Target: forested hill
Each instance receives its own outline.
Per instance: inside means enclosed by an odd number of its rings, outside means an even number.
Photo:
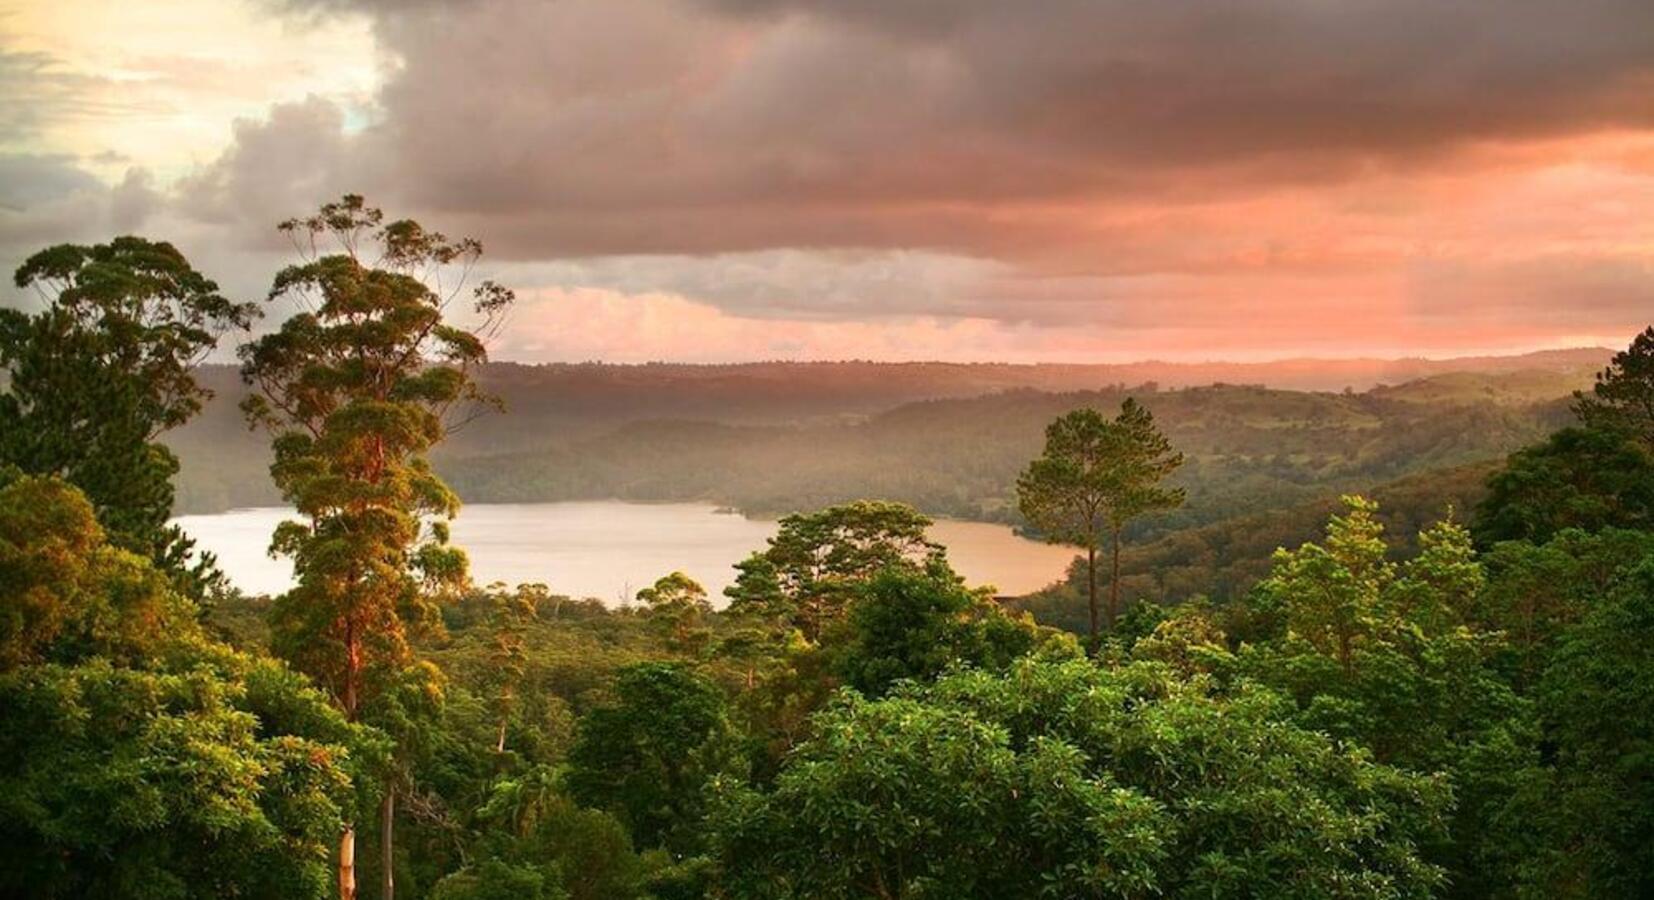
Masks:
[[[1253,363],[1181,363],[1146,361],[1121,364],[883,363],[860,361],[822,362],[769,362],[719,365],[673,364],[618,365],[597,363],[526,365],[499,362],[489,366],[482,379],[500,392],[529,401],[536,414],[577,422],[674,416],[737,422],[805,421],[814,417],[864,414],[919,400],[969,397],[1015,389],[1055,392],[1091,390],[1120,385],[1154,384],[1167,389],[1228,383],[1307,391],[1365,390],[1453,373],[1502,374],[1531,371],[1588,376],[1605,365],[1611,352],[1604,348],[1578,348],[1517,355],[1443,359],[1298,359]]]
[[[619,498],[642,501],[706,500],[757,514],[784,513],[870,495],[908,501],[933,514],[1015,522],[1010,493],[1017,472],[1038,450],[1046,422],[1076,406],[1116,407],[1128,393],[1142,398],[1191,461],[1177,478],[1190,492],[1190,502],[1175,514],[1144,526],[1159,532],[1360,490],[1419,471],[1492,459],[1544,434],[1564,419],[1567,394],[1588,381],[1591,369],[1581,351],[1539,357],[1566,365],[1495,372],[1456,372],[1360,392],[1306,392],[1232,384],[1172,390],[1147,386],[1056,393],[1024,388],[964,397],[922,400],[876,409],[880,399],[923,390],[915,380],[902,387],[903,374],[932,368],[851,363],[738,367],[638,366],[489,367],[486,383],[505,400],[507,413],[486,416],[457,433],[437,458],[438,468],[469,502]],[[206,374],[218,395],[199,420],[167,437],[181,457],[180,511],[201,511],[272,503],[265,444],[243,426],[235,406],[241,391],[231,370],[219,367]],[[938,367],[934,370],[1038,371],[1045,367]]]
[[[1011,494],[1017,472],[1038,452],[1046,422],[1074,407],[1116,408],[1128,391],[1053,393],[1026,391],[904,405],[860,423],[813,427],[741,426],[692,422],[640,422],[603,435],[533,452],[444,458],[439,466],[465,497],[475,500],[552,500],[605,497],[645,500],[708,500],[734,505],[750,513],[780,513],[869,496],[907,501],[933,514],[1014,522]],[[1567,415],[1561,399],[1500,404],[1483,392],[1451,400],[1415,400],[1410,394],[1381,391],[1345,395],[1220,386],[1148,394],[1134,390],[1190,461],[1175,479],[1191,494],[1187,506],[1149,527],[1172,529],[1368,486],[1419,471],[1497,457],[1548,432]]]
[[[529,365],[495,362],[480,370],[480,383],[506,399],[512,415],[484,422],[460,441],[510,450],[583,435],[587,430],[636,421],[666,418],[704,420],[736,424],[802,424],[875,414],[912,401],[973,397],[1017,389],[1068,392],[1153,384],[1163,389],[1238,384],[1302,391],[1360,391],[1458,373],[1474,376],[1526,372],[1584,382],[1606,363],[1611,352],[1602,348],[1579,348],[1500,357],[1467,357],[1439,360],[1415,359],[1290,360],[1260,363],[1170,363],[1150,361],[1124,364],[1071,365],[833,362],[778,362],[720,365],[666,364],[620,365],[598,363]],[[208,366],[201,373],[202,380],[227,394],[240,391],[233,368]]]
[[[1200,596],[1219,602],[1237,601],[1270,572],[1274,552],[1281,547],[1296,547],[1322,537],[1328,517],[1342,510],[1338,497],[1330,491],[1321,497],[1288,506],[1241,513],[1225,520],[1187,528],[1127,547],[1122,554],[1121,587],[1124,597],[1174,605]],[[1396,559],[1417,553],[1417,536],[1432,524],[1449,517],[1463,524],[1486,494],[1486,478],[1501,467],[1502,461],[1490,460],[1427,471],[1361,489],[1380,506],[1376,518],[1383,524],[1386,543]],[[1064,581],[1014,602],[1014,608],[1029,610],[1042,623],[1082,633],[1085,627],[1084,570],[1077,563]]]

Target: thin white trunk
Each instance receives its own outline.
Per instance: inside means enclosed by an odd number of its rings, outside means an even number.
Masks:
[[[346,827],[340,840],[338,877],[340,900],[354,900],[356,893],[355,862],[355,836],[353,827]]]

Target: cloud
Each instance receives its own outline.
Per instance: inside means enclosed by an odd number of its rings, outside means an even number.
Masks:
[[[1407,0],[1142,3],[1137,0],[1052,0],[1035,4],[988,2],[687,2],[482,0],[406,8],[370,4],[381,42],[402,64],[380,96],[384,119],[362,142],[409,203],[435,211],[487,215],[503,235],[501,248],[518,255],[734,251],[786,246],[922,247],[996,255],[1018,254],[1048,230],[1053,207],[1196,202],[1270,187],[1338,183],[1377,169],[1444,165],[1473,145],[1654,125],[1654,4],[1608,0],[1564,4],[1520,0],[1499,6]]]
[[[946,359],[966,361],[1061,359],[1079,354],[1074,341],[1027,326],[1014,325],[990,319],[904,315],[871,320],[814,321],[741,317],[671,293],[630,294],[595,288],[537,290],[525,293],[508,329],[491,352],[498,358],[577,361],[595,359],[613,362],[643,362],[666,359],[690,362],[720,362],[762,359],[868,359],[877,360]],[[1094,355],[1099,348],[1090,345],[1084,352]]]
[[[51,54],[0,47],[0,145],[18,147],[38,137],[52,120],[93,118],[135,111],[141,108],[118,102],[104,95],[109,79],[72,70]]]
[[[672,315],[707,329],[730,346],[846,348],[865,342],[960,358],[983,348],[1014,355],[1205,353],[1537,346],[1563,335],[1620,334],[1646,317],[1651,254],[1645,215],[1654,198],[1654,5],[1642,0],[1509,0],[1496,6],[1436,0],[1181,0],[1052,0],[1019,4],[983,0],[433,0],[411,3],[281,0],[267,7],[311,30],[331,20],[369,21],[383,67],[371,103],[325,93],[279,94],[228,130],[229,145],[170,184],[164,221],[235,265],[269,265],[274,223],[347,190],[449,232],[483,238],[493,269],[527,294],[565,297],[624,329],[664,335]],[[569,333],[537,345],[573,357],[619,344],[561,318]],[[155,63],[146,68],[187,92],[190,67]],[[225,90],[233,65],[202,76]]]
[[[147,171],[132,167],[120,182],[111,187],[78,166],[75,161],[59,157],[0,154],[0,253],[19,259],[44,246],[60,242],[106,239],[111,233],[127,233],[139,229],[162,204],[162,197],[153,187]]]
[[[297,102],[276,104],[260,119],[239,119],[233,124],[233,142],[216,160],[189,173],[174,188],[177,208],[203,222],[237,228],[242,241],[265,246],[285,245],[276,240],[275,223],[344,193],[364,179],[352,177],[353,160],[346,147],[343,110],[328,100],[313,96]]]
[[[1453,355],[1486,345],[1518,350],[1617,343],[1625,329],[1592,330],[1579,321],[1547,314],[1538,318],[1489,316],[1486,337],[1498,343],[1465,344],[1459,331],[1423,326],[1424,319],[1398,317],[1384,305],[1348,304],[1337,314],[1294,301],[1275,305],[1228,297],[1238,315],[1222,318],[1153,317],[1121,327],[1079,327],[987,317],[907,314],[835,320],[753,318],[670,293],[630,293],[600,288],[541,288],[522,292],[510,323],[490,351],[496,358],[539,361],[600,361],[634,363],[663,360],[707,363],[764,360],[866,359],[884,361],[930,360],[1038,363],[1281,359],[1303,355],[1346,356],[1359,352],[1383,356]],[[1316,318],[1317,329],[1292,328],[1307,316]]]

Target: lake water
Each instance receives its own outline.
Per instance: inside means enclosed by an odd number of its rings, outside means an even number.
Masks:
[[[670,571],[681,570],[705,586],[716,603],[735,575],[733,565],[764,546],[777,524],[718,512],[706,504],[642,504],[613,501],[586,502],[467,505],[453,524],[453,540],[469,553],[473,580],[480,584],[542,582],[558,593],[616,603]],[[1029,541],[1001,525],[943,520],[931,527],[930,537],[948,548],[950,561],[971,585],[992,584],[1003,594],[1026,594],[1059,579],[1075,553],[1070,549]],[[175,521],[205,549],[218,555],[219,564],[238,588],[250,593],[278,593],[290,586],[291,570],[286,559],[271,559],[266,552],[274,526],[290,513],[282,508],[258,508],[180,517]]]

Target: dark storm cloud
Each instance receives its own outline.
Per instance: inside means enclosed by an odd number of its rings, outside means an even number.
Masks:
[[[1020,4],[975,0],[884,3],[867,0],[702,0],[710,6],[749,16],[768,12],[773,22],[800,15],[814,22],[839,24],[957,59],[970,115],[996,129],[1021,128],[1049,143],[1140,160],[1180,162],[1309,149],[1391,153],[1426,150],[1466,137],[1519,137],[1609,122],[1648,122],[1654,111],[1646,93],[1654,66],[1654,4],[1632,0],[1465,2],[1458,0],[1275,0],[1180,2],[1065,0]]]

